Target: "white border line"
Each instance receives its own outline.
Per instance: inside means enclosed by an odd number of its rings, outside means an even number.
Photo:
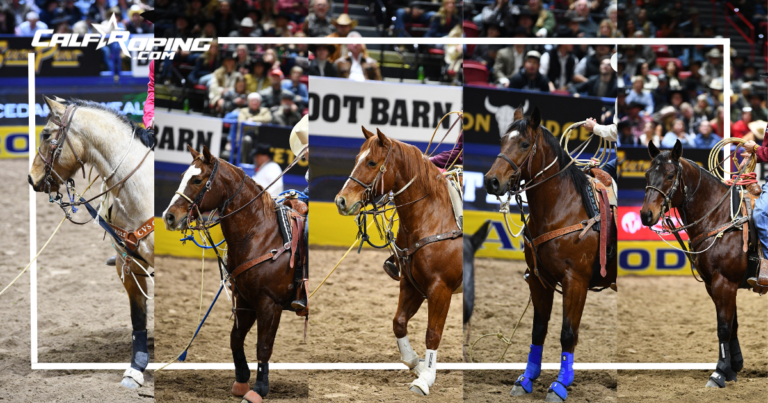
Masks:
[[[723,67],[724,95],[730,88],[730,58],[725,56],[730,54],[730,38],[698,39],[626,39],[610,38],[606,39],[550,38],[506,38],[500,39],[478,38],[351,38],[303,38],[299,41],[293,41],[282,38],[222,38],[218,39],[220,44],[273,44],[296,43],[317,44],[324,43],[341,44],[345,43],[386,44],[517,44],[564,44],[655,45],[659,44],[672,45],[722,45],[724,49]],[[31,370],[122,370],[128,368],[131,363],[38,363],[37,300],[37,265],[34,261],[30,268],[31,340]],[[575,370],[715,370],[716,363],[577,363],[573,364]],[[407,370],[406,365],[398,363],[271,363],[270,368],[274,370]],[[36,136],[35,127],[35,53],[28,53],[29,105],[29,166],[31,170],[35,155]],[[527,363],[437,363],[437,370],[524,370]],[[174,363],[166,368],[172,370],[234,370],[234,363]],[[30,186],[29,194],[30,226],[30,261],[34,258],[37,250],[36,233],[36,194]],[[560,363],[542,363],[542,370],[556,370],[560,368]],[[724,96],[724,117],[730,118],[730,104]],[[162,367],[163,363],[150,363],[146,369],[153,370]],[[724,138],[730,137],[730,125],[724,125]],[[250,363],[250,369],[257,369],[257,363]]]

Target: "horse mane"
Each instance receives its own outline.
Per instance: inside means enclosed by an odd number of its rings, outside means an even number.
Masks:
[[[694,161],[684,157],[681,158],[686,161],[696,168],[701,172],[707,173],[718,185],[724,188],[729,187],[723,183],[713,172],[702,167]],[[660,164],[671,159],[671,150],[666,150],[659,153],[652,161],[656,164]]]
[[[122,114],[115,110],[97,102],[80,99],[72,98],[68,100],[58,100],[65,105],[74,105],[76,106],[100,110],[109,113],[121,122],[129,126],[132,132],[135,131],[137,136],[143,145],[149,148],[153,148],[155,144],[154,136],[150,135],[148,130],[140,130],[133,121],[130,120],[126,115]]]
[[[403,175],[409,182],[410,178],[415,177],[414,185],[423,189],[429,194],[437,195],[441,190],[446,190],[445,184],[435,178],[443,176],[435,165],[415,146],[401,142],[401,141],[389,138],[392,142],[394,147],[403,155],[404,166],[402,168]]]
[[[560,168],[566,167],[564,175],[569,175],[577,191],[580,195],[585,208],[591,204],[589,193],[589,179],[586,174],[582,171],[574,164],[568,165],[572,159],[570,155],[562,148],[557,138],[544,126],[540,126],[542,133],[542,138],[548,147],[556,156]],[[517,130],[521,133],[527,133],[528,119],[522,119],[512,123],[507,130],[508,133],[513,130]]]

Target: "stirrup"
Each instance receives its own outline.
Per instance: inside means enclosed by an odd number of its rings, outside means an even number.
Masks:
[[[296,300],[291,303],[291,307],[297,311],[302,310],[307,308],[307,303],[305,299],[300,299],[302,300]]]
[[[108,266],[116,266],[116,256],[113,256],[107,259],[105,264]]]

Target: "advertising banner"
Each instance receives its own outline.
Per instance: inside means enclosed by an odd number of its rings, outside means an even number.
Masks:
[[[626,190],[644,190],[646,185],[645,173],[650,167],[652,160],[646,147],[620,147],[618,150],[618,172],[620,179],[620,184],[619,191]],[[690,149],[686,148],[683,152],[683,156],[688,159],[693,160],[703,167],[707,168],[710,149]]]
[[[28,156],[29,146],[28,126],[0,126],[0,159],[9,158],[25,158]],[[40,132],[44,126],[36,126],[36,132]]]
[[[78,48],[63,48],[57,45],[49,47],[32,47],[32,37],[12,37],[2,36],[0,40],[0,77],[7,78],[13,77],[26,78],[27,74],[28,53],[35,53],[36,66],[35,70],[37,77],[69,77],[100,76],[102,53],[93,46]]]
[[[684,252],[680,251],[679,247],[671,246],[663,241],[618,241],[618,275],[648,275],[652,276],[659,275],[691,275],[690,265],[686,257]],[[669,242],[673,245],[678,245],[674,242]]]
[[[378,128],[385,134],[406,142],[413,141],[424,142],[428,141],[439,121],[448,112],[462,110],[462,87],[446,86],[417,85],[370,81],[358,82],[343,79],[311,77],[309,88],[309,116],[311,132],[314,135],[363,139],[361,125],[375,133]],[[452,115],[443,121],[441,129],[448,129],[452,123],[456,121],[459,115]],[[458,137],[459,131],[454,129],[443,142],[453,144]]]
[[[661,237],[649,228],[642,224],[640,216],[640,212],[641,206],[618,206],[618,240],[621,241],[658,241],[662,239],[669,241],[674,244],[678,244],[673,234],[666,234]],[[677,220],[677,214],[673,208],[672,213],[672,219],[676,226],[681,226],[684,224]],[[661,223],[658,223],[652,227],[656,231],[662,231]],[[679,233],[683,240],[688,240],[687,232],[683,231]]]
[[[192,162],[192,157],[187,148],[187,143],[200,152],[204,144],[214,156],[219,156],[221,143],[222,129],[222,119],[201,116],[176,114],[158,111],[155,115],[156,135],[155,161],[166,162],[188,165]]]

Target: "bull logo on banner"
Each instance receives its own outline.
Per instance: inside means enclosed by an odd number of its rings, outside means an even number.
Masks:
[[[514,121],[514,115],[516,108],[508,105],[494,106],[491,104],[488,96],[486,96],[484,104],[485,105],[485,109],[494,114],[499,130],[499,136],[501,137],[508,126],[509,127]],[[527,111],[529,106],[529,101],[526,99],[524,106],[522,108],[524,115]]]

